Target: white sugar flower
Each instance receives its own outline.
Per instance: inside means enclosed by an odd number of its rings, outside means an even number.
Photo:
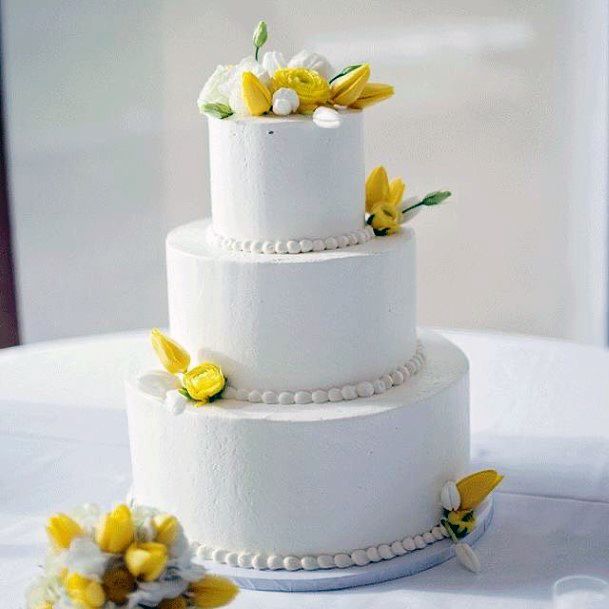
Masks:
[[[275,72],[275,71],[286,66],[286,62],[284,57],[282,53],[277,51],[270,51],[265,53],[262,59],[262,65],[271,78]]]
[[[242,92],[242,76],[244,72],[251,72],[265,85],[269,85],[270,79],[269,75],[262,65],[251,56],[241,60],[235,67],[228,80],[219,89],[228,96],[228,104],[236,115],[245,116],[249,114],[247,107],[243,99]]]
[[[138,380],[138,389],[152,396],[164,399],[167,393],[171,390],[180,388],[180,383],[178,378],[174,375],[162,370],[156,370],[147,372],[140,376]]]
[[[72,516],[88,534],[92,533],[102,514],[100,508],[97,504],[87,503],[76,508],[71,512],[70,516]]]
[[[70,547],[64,554],[64,564],[70,572],[74,572],[86,577],[101,578],[105,571],[109,556],[101,551],[98,546],[92,539],[85,537],[74,538]]]
[[[302,50],[289,60],[288,67],[302,67],[314,70],[327,80],[329,79],[332,73],[332,67],[326,58],[318,53]]]
[[[281,116],[285,116],[297,111],[300,104],[300,101],[298,95],[294,89],[284,87],[277,90],[273,93],[272,102],[272,110],[274,114]]]
[[[319,106],[313,113],[312,120],[318,127],[325,128],[338,128],[341,123],[341,116],[335,109],[323,106]]]
[[[177,390],[173,389],[167,393],[163,404],[170,414],[176,415],[180,414],[184,411],[190,400]]]
[[[225,88],[235,69],[235,66],[219,65],[208,79],[200,93],[197,103],[198,107],[202,112],[204,104],[228,104],[228,94]]]

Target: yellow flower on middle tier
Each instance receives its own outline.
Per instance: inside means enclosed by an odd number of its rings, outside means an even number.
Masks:
[[[400,227],[400,212],[395,206],[390,203],[385,202],[383,203],[379,203],[373,207],[370,213],[369,223],[375,230],[376,234],[390,235],[399,231]]]
[[[153,522],[156,533],[155,539],[154,540],[169,547],[174,543],[180,531],[180,526],[178,521],[175,516],[168,514],[159,514],[153,517]]]
[[[395,178],[390,184],[386,170],[383,166],[378,166],[371,171],[366,181],[365,189],[366,195],[366,212],[371,213],[373,207],[380,203],[389,203],[396,207],[401,203],[405,190],[405,184],[401,178]]]
[[[183,347],[160,331],[157,327],[151,331],[151,343],[159,359],[166,370],[172,374],[182,373],[186,371],[190,363],[190,357]]]
[[[273,91],[283,88],[289,88],[294,90],[299,97],[300,103],[298,110],[301,113],[311,113],[319,106],[323,105],[329,101],[330,97],[330,87],[327,81],[317,71],[306,68],[296,67],[298,68],[282,68],[277,70],[272,77],[272,87]]]
[[[206,403],[212,398],[222,392],[225,386],[226,380],[219,366],[210,362],[204,362],[193,368],[184,375],[183,380],[183,384],[190,397],[195,400],[201,402]]]
[[[269,111],[272,104],[271,92],[266,86],[254,73],[247,71],[242,74],[242,98],[251,116],[259,116]]]

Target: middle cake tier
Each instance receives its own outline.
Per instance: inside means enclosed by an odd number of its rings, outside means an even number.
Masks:
[[[408,227],[399,234],[342,249],[294,255],[264,255],[223,250],[213,245],[209,219],[178,227],[166,237],[170,328],[172,336],[188,350],[196,361],[210,360],[221,365],[232,389],[259,394],[339,389],[373,381],[391,373],[411,360],[416,353],[416,280],[414,231]]]

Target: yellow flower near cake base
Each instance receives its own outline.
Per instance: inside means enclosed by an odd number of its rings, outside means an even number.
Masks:
[[[372,208],[368,222],[373,228],[376,234],[383,235],[390,235],[400,231],[400,212],[393,204],[385,202],[386,203],[380,203]]]
[[[145,542],[141,543],[133,542],[126,551],[124,556],[125,564],[130,573],[135,577],[141,579],[146,582],[151,582],[157,579],[164,571],[168,560],[168,552],[167,548],[164,544],[155,542]]]
[[[358,67],[337,78],[331,85],[331,100],[333,104],[347,107],[355,103],[361,95],[370,76],[370,68],[369,64],[363,64]]]
[[[459,480],[456,484],[461,499],[460,510],[472,510],[479,506],[484,500],[500,483],[504,477],[495,470],[482,470]]]
[[[65,580],[65,588],[68,595],[80,609],[97,609],[103,606],[106,600],[105,594],[100,583],[91,579],[82,576],[76,573],[70,573]]]
[[[234,599],[238,592],[238,587],[229,580],[220,576],[210,575],[206,575],[202,580],[190,584],[188,592],[191,601],[200,609],[214,609],[225,605],[229,603]]]
[[[364,87],[359,97],[354,102],[350,104],[350,108],[363,109],[370,106],[390,98],[394,93],[394,89],[391,85],[380,83],[367,83]]]
[[[269,111],[272,104],[272,96],[270,91],[253,72],[244,72],[242,75],[242,94],[243,100],[249,112],[253,116],[259,116]]]
[[[156,353],[164,368],[172,374],[185,373],[190,363],[190,355],[176,342],[161,332],[158,328],[154,328],[151,332],[151,339],[152,345]]]
[[[125,551],[134,540],[135,530],[132,518],[131,512],[126,505],[121,504],[112,511],[104,515],[99,524],[96,533],[96,541],[102,551],[110,553],[121,553]]]
[[[161,602],[157,607],[157,609],[185,609],[188,607],[188,603],[185,597],[182,596],[171,599],[165,599],[161,601]]]
[[[186,373],[183,378],[183,384],[190,397],[194,400],[205,403],[222,392],[225,386],[226,380],[220,367],[210,362],[205,362],[198,365]]]
[[[306,68],[297,67],[295,68],[282,68],[277,70],[274,74],[271,82],[273,91],[283,88],[293,89],[298,96],[300,103],[298,110],[300,113],[307,114],[312,113],[317,107],[326,104],[330,99],[330,87],[327,81],[316,71]]]
[[[177,519],[173,516],[168,514],[160,514],[153,517],[153,522],[156,533],[154,541],[161,543],[169,547],[174,543],[180,531],[180,526]]]
[[[69,548],[74,538],[83,536],[84,532],[78,523],[67,515],[62,513],[58,513],[50,517],[46,529],[48,535],[55,549],[59,551],[64,550]]]

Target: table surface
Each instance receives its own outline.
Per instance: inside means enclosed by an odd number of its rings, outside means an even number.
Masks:
[[[552,581],[569,574],[582,573],[609,578],[609,350],[546,339],[478,332],[442,331],[465,351],[471,361],[471,416],[473,468],[494,466],[507,476],[496,496],[494,524],[476,548],[484,566],[479,576],[466,572],[454,560],[416,576],[348,591],[310,594],[286,594],[243,591],[231,607],[254,609],[312,609],[439,608],[550,607]],[[129,453],[122,383],[126,374],[154,362],[145,331],[36,344],[0,351],[0,517],[0,609],[23,607],[23,591],[43,558],[45,545],[43,529],[45,518],[52,512],[90,501],[107,506],[125,497],[130,481]]]

